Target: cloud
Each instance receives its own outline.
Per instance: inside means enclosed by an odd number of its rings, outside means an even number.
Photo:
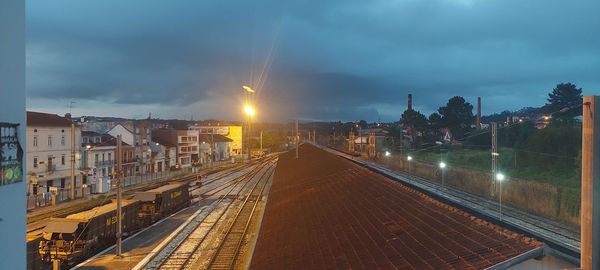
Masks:
[[[334,120],[396,120],[405,108],[407,93],[413,93],[416,105],[425,113],[433,112],[452,96],[461,95],[472,101],[478,96],[483,96],[485,113],[542,105],[548,92],[559,82],[572,81],[589,94],[599,90],[600,82],[600,35],[594,34],[600,27],[599,2],[585,0],[574,2],[537,0],[529,1],[505,0],[429,0],[379,0],[375,1],[335,0],[322,2],[302,1],[124,1],[33,0],[27,4],[27,82],[29,107],[64,113],[67,100],[86,101],[79,114],[106,113],[128,117],[139,115],[138,110],[154,110],[153,115],[187,118],[193,113],[198,118],[217,118],[240,119],[239,105],[243,100],[241,85],[250,84],[259,90],[256,99],[264,120],[283,120],[295,118]]]

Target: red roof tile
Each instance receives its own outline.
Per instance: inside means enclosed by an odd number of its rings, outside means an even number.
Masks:
[[[499,263],[540,246],[539,242],[490,224],[458,209],[440,202],[422,193],[314,147],[306,145],[301,147],[300,159],[295,159],[291,152],[281,156],[275,174],[258,240],[251,264],[251,269],[451,269],[482,269]]]

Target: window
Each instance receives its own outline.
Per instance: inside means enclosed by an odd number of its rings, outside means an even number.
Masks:
[[[38,159],[39,158],[35,157],[33,159],[33,167],[36,168],[38,167]]]
[[[61,158],[61,165],[65,165],[65,155],[62,155]]]
[[[108,153],[108,160],[111,161],[112,160],[112,156],[111,158],[112,154],[113,153]]]
[[[65,140],[66,142],[65,137],[64,135],[62,136],[61,137],[61,146],[65,146]]]
[[[48,147],[52,147],[52,137],[50,134],[48,137]]]
[[[95,154],[95,158],[94,163],[97,163],[99,158],[99,154]]]
[[[105,153],[102,153],[102,160],[104,163],[105,159]]]
[[[33,146],[36,147],[38,146],[38,137],[36,134],[33,138]]]

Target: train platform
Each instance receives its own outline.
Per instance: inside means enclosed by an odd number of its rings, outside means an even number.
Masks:
[[[275,174],[260,231],[251,263],[250,269],[469,269],[504,268],[543,255],[543,244],[531,238],[495,225],[459,209],[439,201],[421,192],[311,145],[305,144],[300,147],[300,159],[295,159],[293,150],[281,156]]]

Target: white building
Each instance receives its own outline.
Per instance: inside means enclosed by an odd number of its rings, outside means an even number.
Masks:
[[[107,133],[114,137],[121,134],[123,142],[134,147],[134,156],[137,163],[135,167],[135,175],[144,174],[151,171],[152,164],[151,159],[151,154],[152,152],[150,148],[151,136],[151,132],[146,121],[129,121],[131,122],[121,123],[116,125],[111,129]]]
[[[91,184],[93,192],[103,193],[109,191],[110,184],[113,179],[113,172],[115,168],[116,160],[116,138],[113,137],[107,134],[102,134],[91,131],[82,131],[82,159],[84,165],[82,169],[85,173],[83,182],[87,184]]]
[[[164,142],[169,145],[176,145],[176,167],[183,168],[191,167],[192,165],[200,163],[199,134],[198,130],[178,130],[162,129],[152,130],[152,140],[158,142]]]
[[[67,118],[53,114],[34,112],[27,111],[27,145],[26,158],[27,162],[26,177],[28,181],[28,189],[31,193],[35,185],[39,185],[38,193],[50,191],[51,187],[57,187],[62,190],[70,187],[71,167],[71,142],[75,139],[75,163],[77,167],[80,163],[80,140],[81,132],[79,126],[75,126],[75,137],[71,138],[71,126],[72,122]],[[80,169],[76,168],[75,175],[76,187],[80,187]]]

